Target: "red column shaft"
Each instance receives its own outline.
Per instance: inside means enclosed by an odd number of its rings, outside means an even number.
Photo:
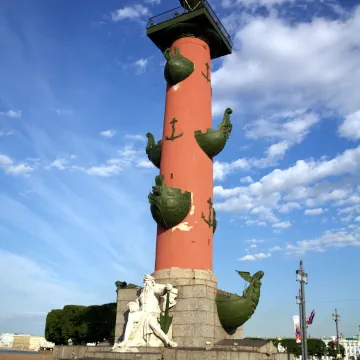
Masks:
[[[165,184],[171,187],[178,188],[192,193],[192,208],[181,224],[166,231],[158,226],[157,237],[155,270],[168,269],[173,267],[212,270],[212,247],[213,229],[201,217],[203,213],[207,219],[209,215],[209,197],[213,202],[213,162],[203,151],[196,141],[194,134],[196,130],[204,131],[212,126],[211,97],[211,84],[202,74],[208,74],[210,81],[210,49],[208,45],[200,39],[188,37],[177,40],[173,43],[172,48],[179,47],[180,54],[191,60],[194,64],[194,72],[186,79],[173,87],[167,86],[160,172],[164,177]],[[175,136],[183,132],[183,136],[171,141],[165,139],[173,134],[171,122],[175,117],[178,121],[175,125]],[[209,64],[209,71],[207,72],[206,64]]]

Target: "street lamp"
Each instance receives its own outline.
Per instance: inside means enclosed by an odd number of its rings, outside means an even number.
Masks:
[[[296,303],[299,304],[300,325],[302,341],[301,345],[302,349],[302,359],[307,360],[308,356],[307,343],[307,331],[306,318],[305,295],[305,287],[304,285],[308,283],[308,274],[303,271],[303,263],[300,259],[300,268],[296,272],[296,281],[300,282],[299,296],[296,296]]]
[[[337,346],[338,351],[337,358],[340,359],[341,357],[340,340],[339,333],[339,329],[338,324],[340,320],[340,316],[337,311],[337,309],[335,309],[335,313],[332,314],[333,319],[335,322],[336,326],[336,330]]]

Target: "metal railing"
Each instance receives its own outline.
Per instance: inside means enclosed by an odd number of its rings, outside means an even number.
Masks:
[[[147,29],[151,27],[173,19],[179,16],[192,12],[181,7],[176,8],[168,11],[150,18],[147,25]],[[225,38],[232,44],[230,35],[229,34],[214,11],[211,7],[209,3],[205,0],[201,7],[206,8],[206,9],[214,21],[220,29]]]

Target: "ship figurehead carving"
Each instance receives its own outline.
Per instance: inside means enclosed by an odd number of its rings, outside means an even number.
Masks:
[[[264,275],[264,271],[258,271],[252,277],[249,272],[245,272],[237,271],[240,276],[245,280],[251,284],[243,291],[242,297],[236,294],[232,294],[219,290],[216,297],[217,308],[219,319],[224,329],[231,334],[239,327],[249,320],[254,313],[258,305],[260,297],[261,280]]]
[[[216,130],[209,128],[203,134],[200,129],[194,132],[195,137],[198,144],[208,157],[212,158],[219,154],[223,150],[232,130],[232,126],[230,118],[230,114],[232,114],[232,109],[227,108],[224,113],[223,119]]]
[[[164,175],[160,175],[155,177],[155,186],[152,187],[152,193],[148,194],[149,203],[151,204],[150,208],[153,218],[159,226],[167,230],[181,223],[185,219],[189,212],[191,207],[191,193],[187,191],[182,193],[180,189],[167,186],[164,182]]]

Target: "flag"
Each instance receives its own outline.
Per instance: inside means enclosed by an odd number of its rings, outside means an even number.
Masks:
[[[296,316],[293,316],[294,327],[296,340],[297,343],[301,343],[301,336],[300,323],[300,319],[299,315],[294,315]]]
[[[313,321],[315,314],[315,310],[313,310],[310,314],[310,315],[306,323],[308,324],[306,325],[311,325]]]

